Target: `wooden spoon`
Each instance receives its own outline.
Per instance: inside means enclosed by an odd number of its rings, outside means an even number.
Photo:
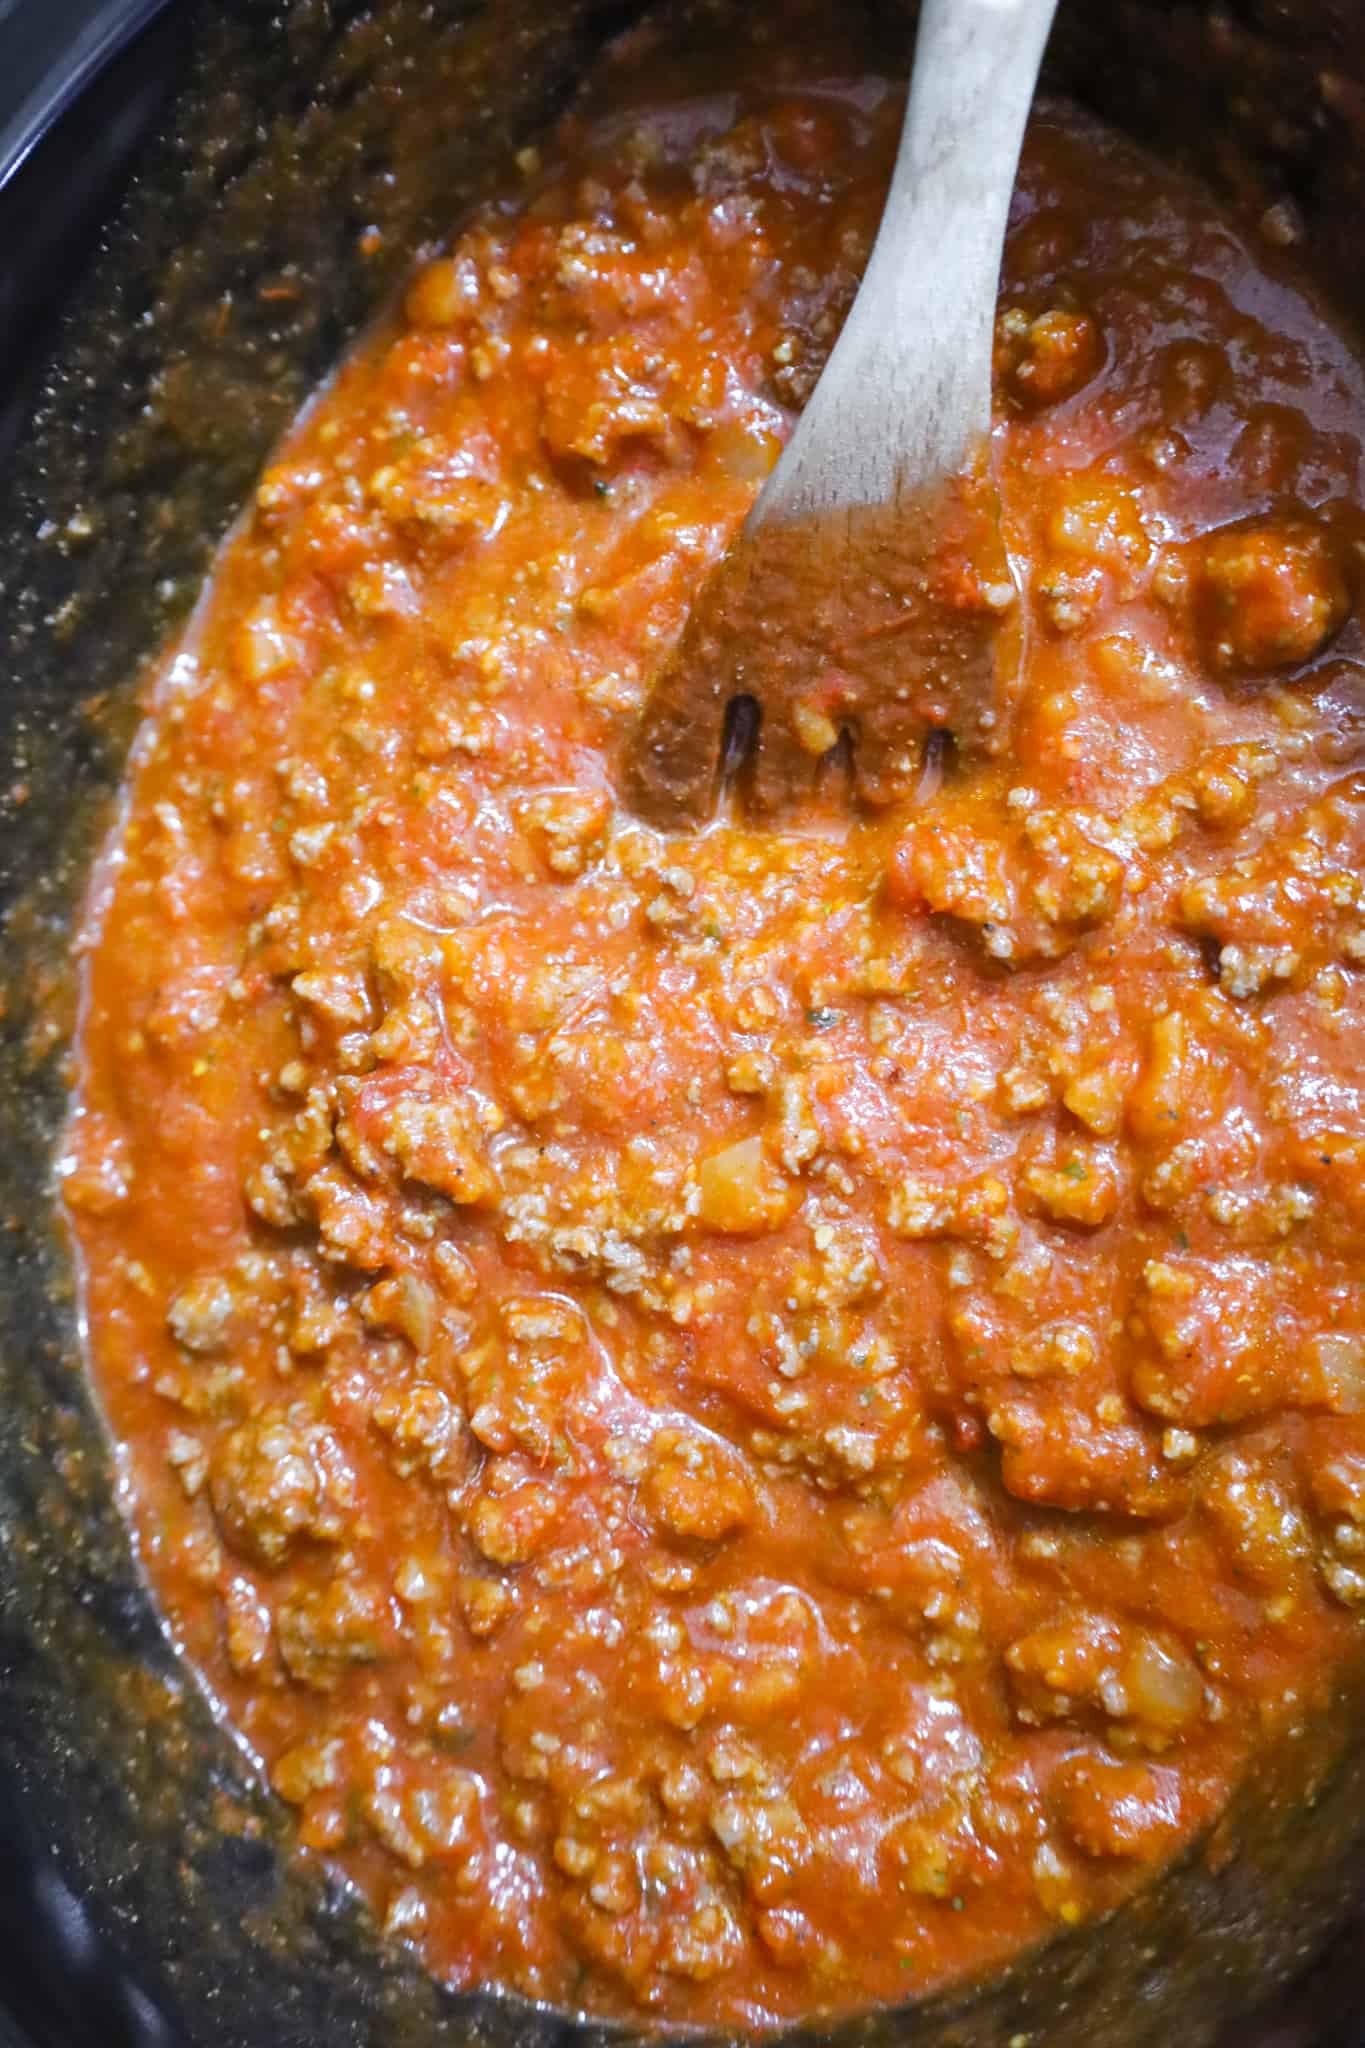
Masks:
[[[987,466],[994,322],[1005,227],[1023,136],[1057,0],[924,0],[902,139],[883,218],[860,289],[814,393],[738,539],[701,595],[671,661],[655,683],[625,760],[626,797],[643,817],[668,829],[694,826],[713,812],[723,774],[737,774],[748,808],[769,817],[808,797],[831,755],[847,759],[849,795],[880,806],[912,791],[921,776],[927,736],[948,733],[962,749],[997,749],[1005,736],[1020,663],[1020,615]]]

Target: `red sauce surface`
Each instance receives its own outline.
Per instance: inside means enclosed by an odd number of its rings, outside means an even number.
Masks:
[[[79,1089],[65,1166],[96,1369],[144,1562],[174,1632],[298,1816],[300,1840],[354,1876],[391,1932],[454,1984],[495,1981],[572,2008],[746,2027],[922,1994],[1114,1904],[1199,1833],[1261,1753],[1312,1714],[1356,1643],[1365,1588],[1364,690],[1354,603],[1365,393],[1358,361],[1277,251],[1229,225],[1206,195],[1063,107],[1038,112],[1014,210],[1000,314],[995,459],[1030,634],[1017,731],[1006,759],[941,764],[890,814],[665,838],[623,810],[614,779],[647,685],[778,451],[854,292],[894,150],[901,88],[846,75],[794,32],[781,64],[736,50],[724,92],[643,100],[624,57],[589,110],[411,286],[399,317],[354,354],[277,456],[161,678],[88,923]]]

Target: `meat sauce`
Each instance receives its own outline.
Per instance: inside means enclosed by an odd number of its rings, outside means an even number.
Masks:
[[[357,1881],[386,1929],[453,1985],[497,1983],[568,2008],[746,2029],[923,1995],[1114,1906],[1208,1827],[1256,1761],[1307,1723],[1358,1651],[1365,1592],[1365,678],[1355,612],[1365,388],[1357,358],[1295,272],[1288,215],[1241,229],[1199,188],[1062,104],[1039,107],[1016,194],[999,316],[994,457],[1028,636],[1016,729],[997,761],[931,757],[913,802],[849,818],[821,801],[781,831],[726,817],[695,838],[648,830],[617,800],[618,767],[649,682],[777,455],[852,297],[890,169],[903,91],[792,32],[782,49],[736,47],[721,92],[651,86],[647,37],[412,286],[279,450],[156,687],[86,928],[78,1093],[63,1166],[96,1371],[143,1560],[173,1633],[297,1817],[299,1841]]]

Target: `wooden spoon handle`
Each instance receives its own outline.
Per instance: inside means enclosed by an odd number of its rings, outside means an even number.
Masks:
[[[753,522],[806,517],[850,504],[883,504],[963,467],[989,426],[992,340],[1005,228],[1022,141],[1057,0],[924,0],[903,133],[887,204],[864,279],[839,339],[782,461],[754,509]]]

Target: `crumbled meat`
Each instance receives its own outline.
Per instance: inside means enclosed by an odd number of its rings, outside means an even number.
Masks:
[[[354,1477],[341,1444],[324,1426],[294,1420],[278,1410],[235,1428],[224,1439],[212,1458],[211,1497],[222,1532],[236,1550],[264,1565],[279,1565],[304,1538],[331,1545],[343,1538],[356,1500]]]

